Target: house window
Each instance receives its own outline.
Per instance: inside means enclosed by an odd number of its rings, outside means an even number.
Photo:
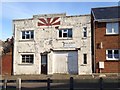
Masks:
[[[34,39],[34,31],[22,31],[22,39]]]
[[[83,27],[83,37],[87,37],[87,27]]]
[[[119,32],[119,23],[107,23],[106,26],[106,34],[118,34]]]
[[[120,59],[120,55],[118,54],[120,54],[120,50],[106,50],[106,59],[109,60],[119,60]]]
[[[72,29],[60,29],[59,32],[59,38],[72,38]]]
[[[87,54],[83,54],[83,64],[87,64]]]
[[[34,59],[34,55],[32,54],[28,54],[30,55],[22,55],[22,63],[33,63]]]

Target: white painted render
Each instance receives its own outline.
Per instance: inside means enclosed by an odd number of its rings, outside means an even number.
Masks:
[[[75,71],[75,74],[78,70],[78,74],[91,74],[92,72],[92,68],[91,49],[91,30],[90,19],[90,15],[69,16],[66,16],[66,14],[47,14],[45,15],[34,15],[32,19],[25,19],[13,20],[13,24],[14,40],[14,49],[13,68],[13,73],[14,75],[25,74],[41,74],[41,53],[47,53],[48,58],[47,56],[48,61],[47,70],[48,68],[47,74],[62,73],[72,74],[68,71]],[[38,20],[41,16],[43,18],[52,17],[60,17],[60,25],[43,26],[39,26],[36,24],[40,21]],[[71,39],[60,39],[58,36],[58,29],[60,29],[61,28],[72,28],[73,36]],[[34,63],[32,64],[25,64],[21,63],[21,54],[34,54]],[[30,30],[34,30],[34,39],[32,40],[22,40],[21,35],[22,34],[21,31],[27,31]],[[83,27],[87,27],[87,36],[85,39],[83,36]],[[83,54],[86,53],[87,55],[87,64],[83,64]],[[64,62],[68,62],[68,54],[71,54],[72,57],[71,62],[70,64]],[[63,65],[64,66],[57,67],[59,64]],[[70,65],[70,70],[67,69],[69,65]],[[72,64],[77,66],[72,67]],[[76,61],[72,63],[72,60]]]

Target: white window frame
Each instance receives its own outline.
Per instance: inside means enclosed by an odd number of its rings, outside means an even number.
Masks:
[[[21,39],[24,40],[33,40],[34,38],[34,30],[23,30],[25,31],[21,31]],[[23,32],[25,32],[25,38],[23,38]],[[27,34],[29,35],[29,38],[27,38]],[[33,32],[33,38],[32,36],[31,32],[32,34]],[[30,32],[28,33],[26,32]]]
[[[21,54],[21,62],[19,63],[24,64],[34,64],[35,59],[35,55],[31,53],[27,54],[29,53],[25,54],[27,53],[23,54],[25,53]],[[33,62],[31,63],[30,61],[29,63],[25,62],[23,63],[22,59],[22,55],[33,55]]]
[[[73,29],[71,28],[65,28],[65,29],[59,29],[58,32],[58,38],[61,39],[69,39],[73,38]],[[62,35],[63,36],[59,37],[59,31],[61,30],[62,31]],[[72,33],[72,37],[69,37],[69,31],[70,29]],[[65,34],[66,32],[67,36],[68,37],[64,37],[63,34]],[[66,31],[65,32],[65,30],[66,30]]]
[[[118,49],[107,49],[106,52],[106,60],[120,60],[120,50]],[[112,50],[112,58],[108,58],[108,50]],[[114,55],[114,51],[117,50],[118,50],[118,56],[119,54],[118,58],[115,58]]]
[[[110,22],[112,23],[108,22],[110,23],[106,23],[106,34],[109,34],[107,35],[112,34],[119,34],[119,23],[117,22]],[[111,29],[111,32],[108,32],[108,29]],[[116,27],[115,28],[115,26],[116,26]],[[116,33],[116,31],[117,31],[117,32]]]

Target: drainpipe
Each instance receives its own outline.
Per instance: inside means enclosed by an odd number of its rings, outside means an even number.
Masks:
[[[94,73],[96,73],[96,60],[95,56],[96,58],[95,49],[95,23],[96,21],[94,19],[93,24],[93,35],[94,35],[93,39],[94,41],[93,40],[94,44],[93,42],[94,46],[93,49],[94,47],[94,54],[93,58],[94,62]]]

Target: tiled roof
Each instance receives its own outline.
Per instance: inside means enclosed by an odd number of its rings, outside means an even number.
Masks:
[[[94,16],[94,17],[96,20],[105,19],[116,19],[120,18],[120,6],[115,6],[111,7],[106,7],[96,8],[92,8],[92,12]]]

